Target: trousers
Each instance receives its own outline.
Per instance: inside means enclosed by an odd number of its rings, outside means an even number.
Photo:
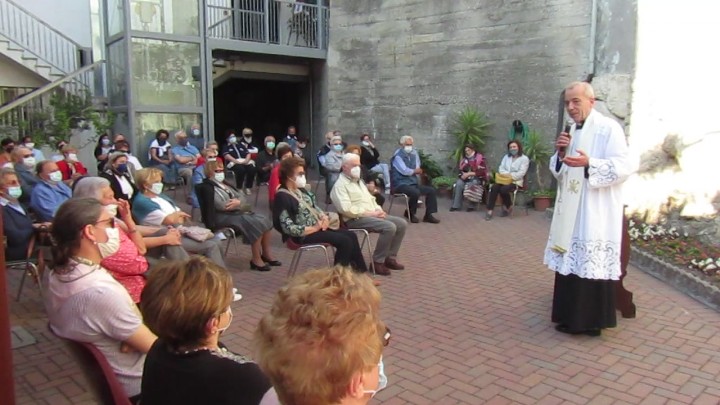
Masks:
[[[398,253],[405,235],[407,225],[407,221],[402,218],[388,215],[383,219],[371,217],[364,217],[347,220],[346,223],[349,228],[355,228],[364,229],[372,233],[379,233],[379,237],[377,241],[373,257],[373,262],[384,262],[387,257],[396,257]]]
[[[437,212],[437,199],[435,187],[420,185],[402,185],[394,188],[394,193],[402,193],[407,195],[409,199],[409,204],[410,213],[413,217],[416,215],[419,197],[422,195],[426,195],[425,204],[426,205],[425,212],[425,216],[427,216]]]

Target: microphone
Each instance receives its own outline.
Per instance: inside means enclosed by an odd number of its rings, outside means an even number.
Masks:
[[[570,137],[570,132],[571,128],[574,123],[574,121],[570,119],[568,119],[565,124],[564,131],[564,132],[568,134],[568,137]],[[559,153],[563,154],[566,150],[566,147],[563,147],[559,148]]]

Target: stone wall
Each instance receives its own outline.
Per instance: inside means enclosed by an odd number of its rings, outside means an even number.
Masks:
[[[589,56],[591,1],[549,0],[535,1],[513,0],[413,1],[340,0],[332,2],[329,53],[327,63],[327,128],[339,128],[351,142],[363,130],[374,134],[386,159],[394,151],[399,135],[414,134],[417,146],[439,157],[446,158],[455,145],[447,130],[453,115],[467,105],[474,105],[487,114],[492,122],[492,140],[485,151],[492,166],[497,166],[502,156],[512,120],[517,118],[546,134],[549,143],[555,136],[560,91],[568,82],[585,78],[589,72]]]

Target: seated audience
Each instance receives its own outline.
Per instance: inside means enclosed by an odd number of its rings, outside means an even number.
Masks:
[[[382,174],[368,170],[363,166],[361,166],[361,177],[367,188],[374,198],[377,204],[382,207],[385,201],[385,198],[382,191],[385,189],[385,183],[382,178]],[[360,146],[355,144],[346,146],[345,152],[354,154],[361,157],[362,150]]]
[[[366,133],[361,135],[361,143],[362,147],[361,152],[361,161],[362,165],[366,170],[381,174],[382,174],[385,185],[385,190],[386,194],[389,194],[390,188],[390,176],[389,165],[386,163],[381,163],[379,160],[379,152],[373,143],[370,135]]]
[[[207,143],[207,145],[206,149],[213,150],[216,157],[216,160],[224,163],[222,157],[218,155],[220,152],[218,144],[216,141],[211,141]],[[201,157],[198,159],[197,164],[199,166],[205,163],[205,157],[203,157],[201,152]]]
[[[487,178],[487,173],[485,160],[482,154],[478,153],[473,145],[466,145],[464,149],[464,157],[459,161],[458,168],[459,173],[455,185],[453,192],[453,202],[450,211],[456,211],[461,209],[462,205],[464,189],[467,185],[483,187]],[[472,204],[466,209],[469,211],[474,211]]]
[[[98,173],[102,173],[105,169],[106,162],[113,148],[109,135],[103,133],[99,138],[94,151],[94,155],[97,162],[97,167]]]
[[[105,170],[98,175],[108,180],[112,189],[115,199],[131,202],[138,191],[135,185],[133,174],[135,170],[132,166],[128,164],[128,158],[126,154],[122,152],[112,152],[106,159],[106,163]]]
[[[199,208],[200,206],[198,201],[197,192],[195,188],[197,185],[202,183],[205,178],[205,163],[212,161],[213,162],[218,160],[217,153],[215,150],[208,148],[201,150],[200,157],[197,162],[202,162],[197,165],[193,170],[192,181],[193,187],[192,192],[190,197],[191,201],[191,208]]]
[[[368,277],[356,274],[345,268],[336,267],[311,270],[293,278],[276,294],[270,310],[260,321],[255,334],[254,343],[260,368],[267,374],[282,404],[303,405],[333,404],[350,405],[367,404],[372,397],[387,386],[387,378],[384,372],[383,351],[390,341],[390,332],[380,318],[380,306],[381,296]]]
[[[246,195],[250,196],[256,173],[255,161],[252,159],[251,152],[246,146],[249,143],[240,143],[233,129],[227,131],[227,144],[223,149],[221,154],[226,168],[232,170],[234,174],[236,183],[236,188],[244,191]],[[245,133],[250,130],[250,140],[253,134],[248,127],[243,130],[244,135],[248,135]]]
[[[170,190],[175,188],[177,181],[177,172],[173,157],[172,147],[168,140],[169,136],[169,132],[165,129],[161,129],[156,132],[155,139],[149,144],[149,166],[154,167],[162,171],[163,175],[163,181],[170,186]]]
[[[62,149],[67,145],[67,141],[63,140],[60,140],[56,143],[55,148],[55,153],[51,156],[51,160],[55,162],[60,162],[58,161],[64,160],[64,156],[62,153]]]
[[[180,210],[173,200],[163,194],[163,184],[162,171],[155,168],[145,168],[136,173],[136,185],[138,189],[138,193],[133,200],[132,211],[133,216],[140,224],[152,226],[166,226],[179,227],[182,237],[182,245],[187,252],[203,255],[222,267],[226,267],[220,248],[220,242],[214,238],[200,242],[189,237],[186,230],[180,226],[189,224],[190,215]]]
[[[19,200],[27,205],[30,201],[31,194],[33,187],[41,180],[35,175],[34,170],[37,162],[30,149],[21,146],[15,148],[12,154],[15,171],[20,181],[22,189],[22,195]]]
[[[203,183],[209,185],[213,191],[212,200],[206,202],[214,204],[215,214],[214,222],[225,226],[229,226],[243,233],[244,237],[251,245],[252,256],[249,267],[254,270],[269,271],[271,266],[280,266],[281,262],[274,259],[271,250],[271,238],[272,222],[264,216],[252,212],[249,205],[244,200],[244,196],[236,189],[224,183],[225,175],[222,164],[208,161],[204,166],[205,176]],[[198,198],[204,198],[201,194]]]
[[[342,159],[344,147],[342,139],[340,136],[333,136],[331,140],[331,146],[332,148],[329,152],[325,154],[323,166],[326,173],[326,193],[329,195],[335,182],[336,182],[340,172],[342,164]]]
[[[132,154],[131,155],[129,144],[127,141],[122,140],[115,143],[113,152],[122,152],[126,154],[131,172],[134,176],[134,172],[143,168],[143,167],[138,158]]]
[[[343,218],[348,228],[357,228],[380,234],[373,256],[375,273],[381,275],[390,275],[390,269],[403,270],[404,266],[397,262],[397,256],[406,232],[407,223],[404,219],[386,214],[377,203],[362,180],[360,157],[356,154],[348,153],[343,156],[342,172],[331,193],[331,197],[338,212]]]
[[[335,247],[335,264],[353,267],[356,271],[363,272],[367,269],[356,235],[345,229],[334,230],[329,228],[330,222],[328,214],[322,211],[316,204],[314,195],[305,189],[306,183],[304,160],[296,157],[284,159],[280,164],[280,187],[277,191],[273,205],[273,223],[276,230],[281,233],[284,241],[291,237],[296,244],[306,244],[327,243]]]
[[[272,211],[272,208],[276,192],[280,185],[279,174],[279,169],[281,161],[293,156],[292,149],[288,143],[281,142],[276,149],[277,159],[275,165],[271,171],[270,176],[268,183],[268,192],[269,206]]]
[[[498,195],[501,197],[503,206],[500,216],[503,217],[510,215],[512,208],[512,200],[510,194],[515,191],[518,187],[523,187],[524,179],[529,167],[530,162],[528,157],[523,154],[521,143],[514,140],[507,143],[507,153],[503,158],[499,167],[498,173],[511,176],[511,184],[504,184],[494,183],[490,189],[489,195],[487,201],[487,210],[485,220],[491,220],[493,216],[493,211]]]
[[[5,259],[9,261],[22,260],[27,258],[28,249],[36,228],[45,227],[49,226],[50,222],[34,224],[32,219],[29,214],[27,208],[21,204],[19,200],[23,192],[17,175],[11,168],[2,168],[0,171],[0,203],[3,207],[2,213],[4,234],[6,239],[5,254]]]
[[[77,155],[77,149],[73,146],[68,144],[63,147],[62,151],[64,159],[57,162],[57,165],[62,174],[62,179],[68,186],[72,186],[73,182],[77,179],[88,174],[87,168],[80,161]]]
[[[36,173],[40,180],[35,186],[32,191],[30,207],[36,215],[38,220],[42,222],[52,221],[59,206],[64,202],[72,197],[71,189],[62,181],[62,174],[58,168],[58,164],[52,161],[47,160],[38,163],[36,167]]]
[[[43,152],[39,149],[35,147],[37,145],[33,141],[31,136],[27,135],[21,138],[21,142],[19,146],[22,146],[29,149],[32,153],[32,154],[36,161],[41,161],[45,159]]]
[[[437,202],[436,191],[434,187],[419,184],[418,177],[422,173],[420,156],[414,148],[414,139],[410,136],[403,136],[399,139],[402,147],[396,150],[392,158],[391,181],[395,193],[402,193],[407,195],[409,200],[409,215],[412,223],[418,223],[419,219],[416,216],[418,200],[421,195],[426,195],[426,200],[425,215],[422,221],[436,224],[441,222],[431,214],[437,213]]]
[[[282,140],[288,144],[293,151],[297,148],[298,138],[296,132],[296,127],[294,126],[289,126],[287,129],[286,137]],[[301,157],[303,156],[299,156],[297,157]]]
[[[138,402],[140,392],[142,372],[145,356],[156,338],[144,325],[136,307],[126,289],[111,276],[100,264],[103,259],[117,249],[117,232],[113,232],[114,220],[108,211],[95,199],[71,199],[60,206],[51,231],[54,242],[52,270],[47,273],[46,290],[43,296],[51,330],[60,337],[92,344],[105,356],[133,404]]]
[[[265,137],[264,144],[264,148],[258,152],[258,155],[256,159],[257,175],[257,184],[263,184],[268,183],[271,171],[275,164],[276,158],[274,151],[276,146],[275,138],[271,135]]]
[[[159,337],[147,354],[142,379],[142,405],[244,404],[251,405],[264,404],[263,399],[276,398],[270,382],[256,364],[246,357],[229,351],[220,341],[220,335],[227,330],[233,319],[231,306],[233,281],[231,275],[224,269],[201,257],[194,257],[186,261],[170,263],[152,271],[142,295],[142,313],[148,327]]]
[[[184,181],[185,186],[190,190],[192,189],[192,178],[193,170],[197,165],[197,161],[200,155],[199,150],[194,146],[190,144],[186,133],[182,130],[175,133],[176,142],[176,146],[172,147],[172,151],[178,174]]]
[[[0,151],[0,168],[9,167],[7,168],[12,168],[12,153],[15,148],[15,141],[10,138],[5,138],[0,142],[0,146],[2,146],[2,151]]]

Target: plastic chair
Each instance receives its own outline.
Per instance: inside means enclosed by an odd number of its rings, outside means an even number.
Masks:
[[[85,363],[93,370],[87,370],[87,374],[90,379],[94,379],[99,387],[95,387],[100,391],[101,396],[105,397],[103,402],[108,403],[112,401],[115,405],[130,405],[132,404],[128,396],[109,363],[102,352],[93,345],[89,343],[65,339],[75,346],[75,350],[80,356],[89,357],[91,356],[94,360],[94,364],[86,359]],[[104,381],[97,381],[97,368],[99,368]]]
[[[294,253],[289,266],[287,277],[291,277],[295,274],[303,253],[316,250],[322,250],[324,253],[328,267],[332,265],[329,253],[329,249],[332,249],[332,245],[326,243],[320,244],[299,244],[293,241],[292,238],[287,238],[286,245],[289,249],[294,251]]]

